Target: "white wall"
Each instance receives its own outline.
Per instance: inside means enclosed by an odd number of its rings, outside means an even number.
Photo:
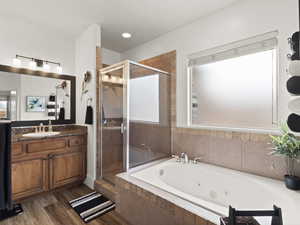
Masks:
[[[77,124],[84,124],[87,105],[87,99],[91,97],[93,99],[92,104],[94,111],[94,125],[88,125],[88,135],[87,174],[87,178],[85,182],[89,187],[93,188],[95,177],[96,179],[96,46],[101,47],[101,31],[100,26],[95,24],[88,27],[76,40],[75,69],[77,76],[77,95],[76,110]],[[88,94],[81,98],[81,86],[83,79],[85,71],[90,71],[92,74],[92,79],[89,84],[87,88],[89,90]]]
[[[279,98],[279,118],[284,121],[288,114],[287,104],[289,97],[285,86],[288,76],[286,72],[287,62],[286,56],[290,51],[287,43],[287,39],[294,32],[298,30],[298,8],[296,0],[245,0],[239,1],[233,5],[207,17],[201,19],[189,25],[180,28],[164,35],[156,39],[128,51],[122,54],[122,59],[129,59],[137,61],[164,53],[173,50],[177,50],[177,125],[181,126],[185,126],[187,122],[187,89],[186,68],[185,64],[187,55],[200,51],[212,48],[275,30],[279,30],[279,57],[280,63],[279,68],[279,88],[278,92]]]
[[[20,91],[21,87],[21,83],[20,76],[15,75],[10,73],[1,71],[0,74],[0,91],[9,91],[13,90],[17,91],[17,95]]]
[[[62,63],[63,73],[68,74],[74,74],[74,65],[75,43],[75,39],[60,32],[45,27],[41,25],[37,25],[24,20],[13,18],[0,16],[0,25],[1,29],[0,40],[0,64],[11,65],[12,61],[16,54],[42,59],[59,62]]]
[[[104,64],[111,65],[117,63],[121,61],[121,54],[115,51],[110,50],[105,48],[102,48],[102,63]]]

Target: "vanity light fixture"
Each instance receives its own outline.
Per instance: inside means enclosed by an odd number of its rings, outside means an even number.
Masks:
[[[30,69],[35,70],[37,66],[37,64],[32,57],[32,61],[30,61],[28,65]]]
[[[106,82],[116,84],[123,84],[123,78],[116,76],[107,75],[103,75],[102,80],[104,82]]]
[[[16,57],[16,58],[13,59],[13,65],[16,67],[21,67],[21,60]]]
[[[16,95],[18,93],[15,91],[10,91],[11,96],[12,95]]]
[[[56,65],[56,71],[54,72],[61,74],[63,70],[61,64],[57,62],[53,62],[51,61],[34,58],[20,55],[16,55],[16,56],[13,60],[13,66],[17,67],[21,67],[22,66],[22,62],[21,59],[23,59],[27,61],[30,60],[28,63],[28,68],[34,70],[38,69],[46,72],[50,72],[51,69],[50,64]]]
[[[122,33],[122,37],[126,39],[128,39],[132,37],[133,36],[129,33],[127,32],[123,32],[125,33]]]
[[[122,84],[123,82],[123,78],[119,77],[118,79],[118,83]]]
[[[108,82],[110,78],[108,75],[104,75],[102,79],[103,81]]]
[[[117,80],[115,76],[111,76],[110,80],[111,80],[112,83],[116,83]]]
[[[57,73],[61,74],[62,72],[62,66],[61,68],[60,63],[57,67]]]
[[[50,70],[50,66],[47,61],[43,64],[43,70],[47,72],[51,71]]]

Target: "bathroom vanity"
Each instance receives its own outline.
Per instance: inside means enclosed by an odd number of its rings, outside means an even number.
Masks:
[[[16,68],[4,65],[0,65],[0,121],[11,121],[11,126],[13,127],[11,136],[12,140],[11,151],[12,194],[13,200],[17,200],[37,194],[45,192],[67,185],[71,185],[81,183],[86,176],[87,127],[74,125],[76,120],[76,80],[75,76],[22,68]]]
[[[34,127],[24,128],[13,128],[12,143],[12,187],[13,199],[16,200],[31,196],[40,193],[49,191],[64,186],[82,183],[86,176],[86,161],[87,139],[87,130],[85,126],[69,125],[64,126],[54,126],[54,129],[58,134],[51,136],[32,137],[24,135],[34,131]]]

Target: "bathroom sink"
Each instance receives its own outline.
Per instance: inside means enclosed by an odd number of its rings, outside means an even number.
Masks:
[[[21,135],[24,137],[47,137],[57,135],[61,133],[59,132],[40,132],[38,133],[29,133]]]

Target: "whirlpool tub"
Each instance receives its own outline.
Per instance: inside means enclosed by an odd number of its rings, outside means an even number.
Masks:
[[[272,209],[274,204],[282,209],[284,225],[300,225],[300,192],[291,191],[287,189],[281,181],[271,179],[240,172],[203,163],[195,164],[184,164],[173,159],[154,164],[130,173],[131,176],[138,180],[146,183],[170,195],[170,194],[188,203],[193,205],[193,213],[218,225],[220,216],[227,215],[229,205],[240,210],[250,209],[253,210]],[[270,218],[256,218],[263,225],[270,225]]]

